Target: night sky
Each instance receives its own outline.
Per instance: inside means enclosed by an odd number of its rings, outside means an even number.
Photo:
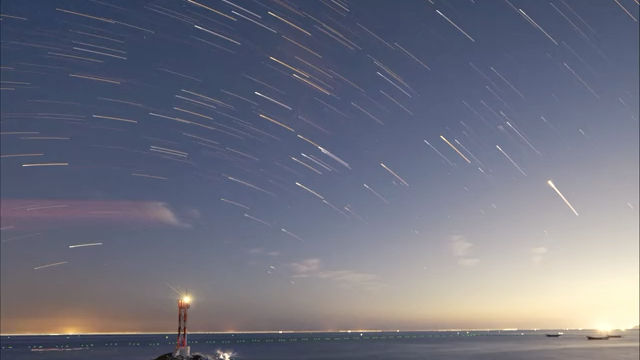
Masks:
[[[3,0],[1,6],[1,333],[56,333],[174,331],[179,294],[187,292],[193,298],[188,329],[195,331],[386,329],[627,327],[639,323],[638,4],[636,0],[417,0],[389,1],[345,0],[151,0],[145,1],[51,0],[35,1]]]

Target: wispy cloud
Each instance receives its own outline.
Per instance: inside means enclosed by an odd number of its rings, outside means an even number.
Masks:
[[[456,259],[458,264],[461,266],[467,267],[474,266],[478,264],[480,260],[476,258],[470,258],[471,250],[473,244],[467,240],[465,236],[459,235],[453,235],[450,237],[451,245],[451,250],[453,255]]]
[[[266,251],[265,249],[261,248],[251,248],[247,250],[248,253],[254,255],[261,255],[274,256],[279,256],[280,254],[280,252],[272,251]]]
[[[469,252],[473,244],[466,240],[465,236],[457,235],[451,236],[452,244],[452,249],[454,256],[458,257],[462,257],[466,256]]]
[[[549,251],[546,247],[536,247],[534,248],[530,248],[529,251],[531,255],[531,259],[533,263],[537,265],[542,263],[544,255]]]
[[[179,219],[176,215],[165,203],[157,202],[144,203],[144,210],[149,218],[154,219],[154,220],[165,224],[170,225],[181,227],[191,227],[191,225]]]
[[[322,279],[329,279],[335,282],[340,286],[344,288],[362,287],[369,290],[378,290],[384,286],[377,275],[368,273],[363,273],[346,270],[338,270],[334,271],[321,271],[316,276]]]
[[[477,265],[480,260],[475,258],[462,258],[458,259],[458,264],[462,266],[468,267]]]
[[[318,269],[320,265],[320,259],[316,258],[310,258],[302,261],[298,263],[293,263],[289,264],[289,266],[292,270],[294,272],[298,274],[305,273],[313,271],[318,270]]]
[[[192,208],[194,209],[189,209],[186,211],[186,215],[191,218],[196,219],[200,219],[201,217],[201,215],[198,209]]]
[[[168,204],[161,202],[133,201],[89,200],[58,200],[54,202],[49,200],[11,200],[1,200],[0,209],[3,219],[27,222],[31,221],[35,222],[52,221],[58,224],[62,222],[93,221],[105,221],[135,223],[160,224],[183,227],[192,227],[189,223],[185,222]],[[193,219],[197,216],[197,212],[188,211],[185,217]]]
[[[296,278],[315,278],[329,280],[335,283],[342,288],[351,288],[358,287],[370,290],[378,290],[385,286],[376,274],[364,273],[348,270],[328,270],[322,268],[321,260],[317,258],[310,258],[302,261],[289,264],[288,266],[292,273],[291,277]]]

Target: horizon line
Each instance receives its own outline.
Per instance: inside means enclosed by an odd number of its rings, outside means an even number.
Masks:
[[[354,329],[332,330],[275,330],[253,331],[198,331],[188,332],[191,334],[281,334],[304,333],[371,333],[394,332],[442,332],[473,331],[477,332],[500,331],[510,332],[519,331],[530,331],[563,330],[568,331],[575,330],[579,331],[592,330],[596,330],[600,331],[603,329],[589,328],[512,328],[492,329],[488,328],[476,329],[449,328],[443,329],[421,329],[416,330],[386,329]],[[1,337],[18,336],[60,336],[83,335],[161,335],[174,334],[175,330],[165,332],[99,332],[77,333],[18,333],[6,334],[0,333]],[[632,327],[628,328],[610,329],[611,330],[639,330]]]

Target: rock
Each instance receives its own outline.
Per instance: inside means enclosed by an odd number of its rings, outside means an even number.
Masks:
[[[172,353],[169,353],[162,355],[154,359],[155,360],[171,360],[173,359],[173,355]]]
[[[153,360],[216,360],[202,354],[195,354],[191,356],[187,357],[181,356],[176,356],[172,353],[167,353],[156,358]]]

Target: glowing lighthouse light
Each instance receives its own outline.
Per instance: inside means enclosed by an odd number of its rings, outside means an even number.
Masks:
[[[179,312],[178,321],[179,325],[176,346],[175,354],[182,356],[190,356],[190,346],[187,345],[187,311],[190,306],[191,298],[188,296],[184,296],[183,298],[178,300],[178,308]]]

